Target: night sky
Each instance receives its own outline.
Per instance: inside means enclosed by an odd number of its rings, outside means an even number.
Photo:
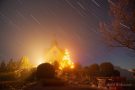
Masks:
[[[55,0],[0,0],[0,61],[4,60],[8,61],[11,58],[18,60],[23,56],[28,56],[32,63],[33,62],[41,58],[45,55],[44,54],[50,46],[55,37],[58,41],[60,48],[67,48],[70,52],[72,58],[75,62],[79,62],[83,65],[89,65],[95,63],[101,63],[106,61],[108,62],[112,62],[115,66],[119,66],[123,68],[129,69],[134,68],[135,64],[135,55],[132,51],[125,48],[116,48],[108,47],[99,31],[99,22],[103,21],[108,22],[111,17],[109,15],[109,6],[110,0]]]

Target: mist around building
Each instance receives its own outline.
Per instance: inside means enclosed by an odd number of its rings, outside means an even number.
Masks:
[[[35,61],[38,63],[34,64],[32,63],[27,56],[22,56],[19,61],[11,59],[7,62],[1,62],[0,67],[0,89],[3,90],[36,90],[40,88],[45,89],[45,87],[51,87],[49,88],[56,87],[58,87],[53,90],[63,87],[67,87],[64,90],[71,88],[71,86],[73,90],[73,86],[76,90],[84,90],[84,88],[86,88],[92,90],[98,90],[102,89],[109,90],[130,90],[134,88],[135,78],[134,79],[135,71],[135,70],[131,70],[129,71],[116,66],[109,62],[104,62],[100,64],[92,64],[88,66],[83,66],[78,62],[74,62],[74,61],[71,56],[72,54],[68,49],[64,49],[60,47],[58,41],[54,40],[42,59],[43,60],[39,60]]]

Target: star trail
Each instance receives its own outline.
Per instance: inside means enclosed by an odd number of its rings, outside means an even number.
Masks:
[[[45,50],[49,47],[51,43],[54,38],[54,34],[55,34],[58,42],[59,42],[60,46],[64,48],[67,47],[73,54],[72,56],[75,61],[80,63],[84,65],[88,65],[94,63],[100,63],[104,61],[108,61],[111,62],[116,65],[129,69],[129,68],[133,68],[135,64],[134,65],[135,61],[134,62],[135,57],[134,56],[130,56],[126,53],[131,53],[133,52],[126,49],[116,49],[110,48],[105,44],[99,31],[99,24],[102,20],[103,21],[109,22],[110,18],[108,8],[109,10],[109,3],[114,4],[111,0],[1,0],[0,3],[0,61],[4,60],[8,60],[7,61],[11,58],[17,59],[22,56],[25,55],[29,57],[31,61],[43,56]],[[126,28],[130,28],[129,27],[121,23],[122,26]],[[117,63],[118,59],[121,63]]]

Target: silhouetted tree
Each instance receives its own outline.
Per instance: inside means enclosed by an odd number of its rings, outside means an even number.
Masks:
[[[101,63],[100,67],[100,71],[104,71],[102,72],[106,71],[104,72],[109,71],[113,71],[114,70],[114,66],[109,62],[103,62],[105,63]]]
[[[36,80],[36,68],[32,68],[29,72],[31,73],[29,75],[26,79],[26,81],[31,81],[32,82]]]
[[[75,71],[73,71],[76,76],[80,76],[82,73],[82,65],[81,67],[80,63],[75,63],[74,65],[74,69],[73,70]]]
[[[83,74],[88,75],[89,75],[89,67],[87,66],[85,66],[82,71],[83,71]]]
[[[38,80],[39,79],[45,79],[54,78],[55,76],[55,71],[54,66],[50,65],[52,64],[46,63],[42,63],[44,64],[40,64],[37,68],[36,75]]]
[[[59,69],[59,65],[58,61],[54,61],[53,65],[54,65],[55,70],[58,70]]]
[[[114,66],[110,63],[109,62],[105,62],[101,64],[100,67],[100,75],[103,76],[109,76],[107,77],[112,76],[114,70]]]
[[[3,60],[0,65],[0,71],[2,72],[6,72],[7,68],[5,62]]]
[[[99,66],[98,64],[93,64],[88,67],[89,69],[89,73],[90,79],[92,82],[92,83],[96,84],[97,82],[96,77],[99,76],[100,71]]]
[[[28,57],[24,56],[23,56],[20,61],[19,64],[19,69],[30,69],[31,68],[31,64]]]
[[[7,64],[7,70],[10,71],[14,71],[16,69],[16,65],[14,61],[12,60],[14,59],[10,59],[10,60]]]
[[[114,70],[112,76],[120,76],[120,71],[116,70]]]
[[[93,64],[89,66],[89,74],[92,76],[97,76],[98,75],[100,71],[99,66],[98,64]]]
[[[109,0],[110,8],[110,15],[112,16],[110,20],[111,21],[110,23],[112,24],[106,24],[105,22],[101,22],[100,25],[100,29],[105,39],[105,41],[107,41],[110,46],[117,47],[126,47],[135,51],[135,0]]]
[[[82,69],[82,67],[80,63],[75,63],[74,65],[75,69]]]

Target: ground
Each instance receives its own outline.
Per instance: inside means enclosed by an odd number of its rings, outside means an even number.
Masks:
[[[85,86],[72,86],[68,85],[66,86],[48,86],[36,85],[32,85],[30,86],[25,88],[24,90],[99,90],[99,89]]]
[[[24,89],[27,90],[98,90],[98,89],[87,87],[74,87],[66,86],[68,87],[64,86],[66,87],[31,87]]]

